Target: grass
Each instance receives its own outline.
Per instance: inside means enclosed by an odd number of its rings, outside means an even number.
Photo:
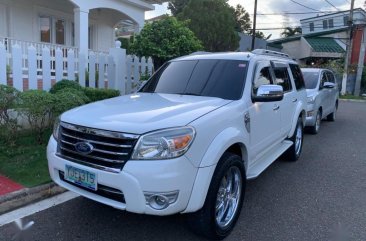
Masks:
[[[10,146],[6,144],[0,143],[0,174],[5,176],[26,187],[32,187],[47,183],[51,180],[49,175],[46,154],[47,143],[52,131],[49,130],[44,134],[42,146],[35,141],[35,134],[28,131],[22,131],[19,136],[19,138],[15,146]]]
[[[359,100],[366,100],[366,97],[359,96],[349,95],[340,95],[340,98],[343,99]]]

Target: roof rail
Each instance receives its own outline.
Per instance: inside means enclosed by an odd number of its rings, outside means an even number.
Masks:
[[[198,51],[196,52],[192,52],[194,53],[189,54],[190,56],[199,55],[212,54],[212,52]]]
[[[286,58],[290,58],[291,57],[287,54],[280,52],[274,51],[263,49],[257,49],[252,51],[253,54],[264,55],[274,56]]]

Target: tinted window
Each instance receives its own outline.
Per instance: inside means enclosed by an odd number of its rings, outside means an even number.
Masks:
[[[326,74],[323,72],[321,76],[320,83],[320,84],[319,88],[321,89],[322,87],[323,89],[324,83],[328,81],[327,78]]]
[[[306,89],[315,89],[317,86],[319,78],[319,72],[309,72],[303,71],[303,74],[305,82]]]
[[[247,69],[247,61],[231,60],[190,60],[188,61],[175,61],[165,64],[160,70],[156,72],[140,92],[195,95],[215,97],[223,98],[224,99],[237,100],[241,98],[244,86]]]
[[[281,85],[283,87],[283,91],[286,92],[290,91],[292,90],[291,81],[288,73],[287,68],[283,67],[284,68],[275,68],[274,71],[276,79],[276,83],[277,85]]]
[[[301,70],[298,65],[294,64],[290,64],[290,68],[294,79],[296,88],[297,90],[304,89],[305,87],[304,79],[302,74]]]
[[[328,27],[328,21],[327,20],[323,20],[323,29],[327,29]]]
[[[253,92],[256,96],[259,86],[263,85],[267,85],[273,83],[271,80],[270,68],[268,67],[262,67],[264,68],[260,69],[256,76],[256,77],[253,84]]]
[[[327,76],[327,81],[333,83],[335,83],[335,78],[333,74],[334,73],[328,72],[326,72]]]

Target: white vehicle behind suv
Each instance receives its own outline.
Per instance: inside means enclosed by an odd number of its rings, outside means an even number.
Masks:
[[[194,55],[179,58],[168,62],[156,72],[138,93],[89,104],[64,113],[55,127],[53,135],[50,139],[47,152],[50,174],[54,182],[67,189],[99,202],[130,212],[155,215],[188,214],[188,222],[194,230],[210,238],[221,239],[229,234],[237,221],[243,202],[246,180],[255,178],[282,154],[290,161],[296,161],[300,156],[303,140],[303,130],[306,114],[306,95],[302,73],[296,62],[284,54],[263,50],[258,50],[251,53],[229,53]]]

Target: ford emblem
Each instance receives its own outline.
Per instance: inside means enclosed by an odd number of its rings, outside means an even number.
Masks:
[[[90,154],[93,150],[94,148],[90,143],[86,142],[79,142],[75,144],[75,147],[76,151],[80,153],[85,155]]]

